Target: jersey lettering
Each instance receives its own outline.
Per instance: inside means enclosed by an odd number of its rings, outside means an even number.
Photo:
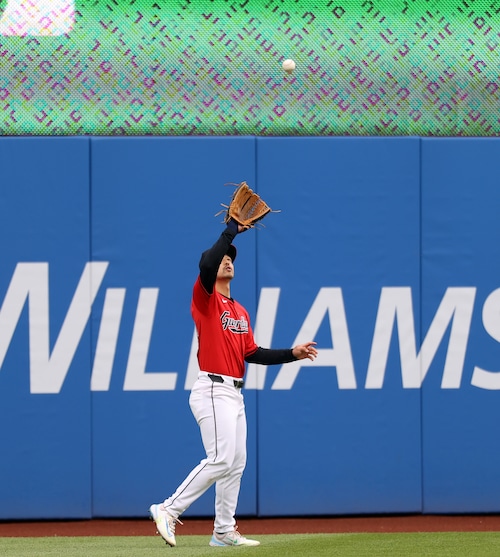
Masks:
[[[244,334],[248,333],[248,322],[243,316],[239,319],[236,319],[229,317],[230,311],[225,311],[221,314],[220,318],[223,330],[228,330],[233,333],[238,334]]]

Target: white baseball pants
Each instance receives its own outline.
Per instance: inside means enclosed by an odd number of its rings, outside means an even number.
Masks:
[[[225,382],[213,382],[206,372],[201,372],[191,391],[189,401],[192,412],[200,428],[202,440],[207,456],[193,469],[171,497],[167,498],[163,503],[168,513],[177,518],[215,482],[215,512],[214,531],[221,533],[229,532],[234,529],[236,508],[239,495],[241,478],[246,462],[247,423],[243,396],[240,389],[234,386],[233,379],[227,376],[220,376]]]

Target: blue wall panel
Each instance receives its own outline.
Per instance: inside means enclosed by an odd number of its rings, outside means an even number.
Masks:
[[[317,361],[267,367],[249,366],[244,390],[249,422],[248,465],[244,475],[238,515],[500,512],[500,450],[495,442],[500,382],[499,192],[496,167],[500,146],[496,139],[179,137],[131,138],[0,138],[0,225],[3,239],[0,248],[0,519],[67,518],[146,516],[149,505],[166,498],[203,455],[199,432],[188,406],[189,389],[196,374],[190,300],[201,252],[214,242],[223,228],[220,203],[228,203],[234,188],[223,184],[246,180],[277,210],[258,227],[239,236],[233,295],[248,308],[259,345],[284,348],[313,338],[321,351]],[[192,516],[213,516],[213,488],[185,513]]]
[[[317,340],[320,354],[313,367],[302,366],[293,385],[284,385],[278,391],[278,377],[287,367],[267,370],[264,389],[259,392],[259,510],[260,514],[314,514],[380,512],[415,512],[421,510],[420,391],[402,389],[397,345],[392,345],[383,388],[366,390],[365,382],[379,299],[384,286],[411,287],[416,308],[419,301],[419,139],[332,139],[258,138],[257,160],[259,191],[280,214],[271,215],[264,229],[258,231],[258,288],[281,288],[272,343],[273,347],[293,346],[297,341]],[[317,312],[317,320],[305,329],[303,323],[322,289],[332,288],[330,300],[341,290],[347,328],[343,327],[342,309],[338,304]],[[348,358],[339,356],[342,351],[352,353],[354,382],[339,381],[339,368],[331,361],[342,362],[343,375],[348,375]]]
[[[91,516],[90,429],[90,400],[89,383],[90,337],[84,308],[89,288],[72,314],[69,310],[89,255],[89,140],[84,138],[1,138],[0,143],[0,164],[2,171],[0,194],[1,265],[0,280],[0,518],[86,518]]]
[[[223,187],[226,182],[255,181],[255,140],[251,138],[186,138],[180,139],[156,138],[92,139],[92,258],[110,263],[95,306],[94,319],[94,346],[98,344],[105,295],[116,289],[125,289],[114,358],[108,357],[109,384],[98,384],[93,394],[93,513],[98,516],[134,516],[146,514],[151,503],[164,501],[204,455],[199,430],[188,406],[188,392],[185,388],[186,374],[194,328],[190,313],[191,290],[198,273],[198,262],[202,252],[213,244],[223,230],[222,216],[215,217],[221,202],[228,203],[234,187]],[[134,325],[141,289],[159,289],[149,343],[144,349],[147,357],[143,370],[147,376],[157,372],[175,374],[172,385],[159,386],[165,390],[155,391],[146,378],[126,391],[125,378],[130,359]],[[237,242],[240,249],[234,293],[251,310],[255,303],[255,275],[252,264],[255,238],[249,235]],[[249,436],[249,464],[243,481],[239,512],[253,514],[256,510],[255,427],[255,392],[246,396],[251,428]],[[186,514],[213,515],[213,489],[191,507]]]
[[[422,414],[423,426],[424,511],[429,513],[454,512],[500,512],[500,449],[495,431],[500,419],[500,408],[498,395],[500,371],[499,282],[500,272],[498,210],[500,206],[500,191],[498,177],[498,161],[500,157],[500,143],[494,139],[423,139],[422,144],[422,323],[424,335],[428,332],[449,287],[462,289],[454,299],[454,315],[441,318],[447,327],[424,381]],[[476,366],[490,372],[486,381],[479,371],[474,373]]]

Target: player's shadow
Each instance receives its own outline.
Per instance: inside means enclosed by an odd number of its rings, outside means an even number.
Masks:
[[[75,19],[75,9],[74,0],[8,0],[7,4],[0,19],[0,35],[7,36],[25,36],[29,35],[38,36],[56,36],[70,33],[73,27]]]

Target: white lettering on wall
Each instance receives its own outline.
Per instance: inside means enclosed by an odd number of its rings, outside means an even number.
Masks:
[[[446,355],[441,379],[441,389],[457,389],[461,386],[476,294],[476,287],[448,287],[418,349],[411,287],[382,287],[380,296],[365,382],[365,389],[383,389],[392,339],[396,337],[400,361],[402,388],[417,389],[421,387],[440,347],[447,337]],[[105,262],[89,262],[85,266],[55,342],[50,343],[49,265],[45,262],[17,264],[0,309],[0,369],[3,364],[24,307],[28,305],[28,335],[30,392],[36,394],[52,394],[60,392],[89,320],[93,305],[109,264]],[[318,367],[331,368],[336,374],[339,389],[357,389],[357,382],[342,291],[340,287],[321,287],[290,347],[314,339],[327,316],[332,348],[318,347],[318,358],[313,361],[306,359],[282,365],[270,386],[266,366],[249,364],[247,371],[246,389],[292,390],[301,369]],[[146,370],[159,294],[159,288],[140,288],[123,384],[124,391],[171,391],[176,389],[178,371],[151,372]],[[126,296],[126,288],[108,288],[105,293],[98,331],[90,383],[91,391],[108,391],[110,387]],[[254,331],[257,344],[265,348],[273,347],[273,338],[279,307],[281,288],[262,288],[257,308]],[[482,308],[482,321],[487,334],[500,343],[500,287],[488,296]],[[489,390],[500,390],[500,370],[487,370],[477,365],[473,368],[471,384],[476,387]],[[198,341],[194,327],[184,388],[191,389],[199,372],[197,357]]]
[[[141,288],[133,330],[123,389],[127,391],[149,391],[174,390],[177,378],[177,372],[146,372],[146,365],[159,290],[158,288]]]
[[[318,348],[318,357],[313,361],[307,359],[285,364],[281,367],[271,389],[291,389],[300,369],[304,367],[321,367],[330,366],[336,368],[337,378],[339,389],[356,389],[356,380],[342,293],[340,288],[325,288],[321,288],[292,345],[299,344],[315,338],[325,316],[328,315],[333,349]]]
[[[382,288],[365,385],[366,389],[380,389],[383,385],[393,327],[397,328],[399,344],[403,388],[420,388],[439,346],[451,321],[452,324],[442,381],[441,388],[459,388],[462,376],[465,354],[468,339],[476,288],[448,288],[428,331],[419,353],[417,355],[414,314],[410,287]]]
[[[126,290],[123,288],[111,288],[106,290],[104,303],[99,330],[91,378],[91,391],[105,391],[109,390],[119,331],[121,321]]]
[[[101,262],[92,262],[86,264],[51,354],[49,356],[49,300],[48,263],[18,263],[15,270],[0,311],[0,366],[2,365],[26,300],[28,300],[29,324],[30,392],[42,394],[59,393],[89,318],[92,305],[109,263]]]
[[[255,322],[254,333],[254,337],[257,344],[265,348],[270,347],[272,343],[280,293],[280,288],[262,288],[260,295]],[[255,364],[248,364],[247,369],[245,383],[246,388],[262,390],[264,388],[267,371],[267,366]]]
[[[483,307],[482,317],[484,328],[491,337],[500,343],[500,289],[495,289],[487,298]],[[479,388],[490,390],[500,390],[500,371],[493,372],[483,369],[479,366],[475,366],[472,374],[471,384]]]

